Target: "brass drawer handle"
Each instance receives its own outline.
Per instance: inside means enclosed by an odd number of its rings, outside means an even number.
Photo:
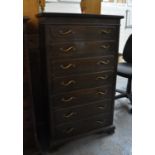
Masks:
[[[71,67],[75,67],[75,64],[67,64],[69,65],[64,66],[66,65],[60,65],[60,68],[65,70],[71,68]]]
[[[61,99],[62,102],[69,102],[73,100],[74,99],[76,98],[74,97],[70,97],[66,99],[64,98]]]
[[[105,95],[106,93],[106,91],[102,92],[103,91],[100,91],[95,94],[100,95]]]
[[[96,77],[96,80],[104,80],[108,79],[108,75],[104,75],[106,76],[102,76]]]
[[[105,108],[105,106],[98,106],[97,108],[101,110],[104,110]]]
[[[104,49],[109,49],[110,47],[110,45],[101,45],[103,46],[99,46]]]
[[[100,125],[104,124],[104,121],[97,120],[96,122],[99,124],[102,124]]]
[[[109,34],[112,32],[111,29],[104,29],[100,31],[102,32],[100,33]]]
[[[67,82],[62,81],[64,82],[61,83],[61,85],[66,86],[68,86],[72,84],[75,84],[77,82],[75,80],[71,80]]]
[[[75,129],[76,128],[70,128],[64,131],[66,133],[64,134],[69,134],[73,132]]]
[[[66,53],[71,51],[75,51],[75,47],[72,46],[65,49],[63,48],[59,48],[61,49],[59,50]]]
[[[110,63],[110,60],[101,60],[96,63],[99,65],[103,64],[106,65]]]
[[[59,33],[61,35],[67,35],[72,33],[72,29],[71,31],[70,29],[66,31],[60,30]]]
[[[69,118],[77,114],[76,112],[70,112],[72,113],[64,114],[64,118]]]

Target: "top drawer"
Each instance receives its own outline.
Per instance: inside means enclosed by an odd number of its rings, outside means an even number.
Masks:
[[[104,39],[116,40],[117,34],[116,26],[79,26],[61,25],[47,25],[46,28],[46,34],[47,44],[51,44],[53,42],[62,41],[66,41],[71,40],[69,41],[82,40],[106,40]]]

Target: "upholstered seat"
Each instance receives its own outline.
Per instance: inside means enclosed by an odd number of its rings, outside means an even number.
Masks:
[[[128,77],[132,77],[132,64],[130,63],[119,63],[117,69],[117,75],[122,76],[128,78]]]
[[[116,93],[117,92],[120,94],[116,94],[115,99],[119,99],[120,98],[125,97],[129,99],[131,104],[132,104],[132,96],[131,85],[132,81],[131,83],[132,79],[132,36],[131,34],[127,41],[124,48],[123,54],[123,58],[125,62],[121,63],[118,63],[117,68],[117,75],[121,76],[128,79],[127,88],[126,86],[126,91],[122,90],[116,89]],[[130,112],[131,114],[132,110],[131,108],[129,112]]]

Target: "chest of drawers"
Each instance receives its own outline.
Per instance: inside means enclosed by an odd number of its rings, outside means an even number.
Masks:
[[[69,140],[74,138],[92,133],[103,131],[104,132],[114,131],[113,118],[113,112],[115,88],[117,59],[118,54],[119,32],[120,22],[121,16],[95,15],[67,14],[47,13],[39,14],[39,19],[41,59],[41,65],[42,79],[41,81],[43,102],[48,102],[51,145]]]

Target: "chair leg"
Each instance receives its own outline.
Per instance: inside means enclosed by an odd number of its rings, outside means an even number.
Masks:
[[[120,99],[118,98],[127,97],[130,101],[131,106],[132,104],[132,93],[131,88],[132,78],[128,78],[128,81],[126,91],[121,91],[123,90],[116,89],[116,92],[119,92],[120,94],[115,96],[115,99]],[[132,108],[130,108],[129,111],[130,114],[132,114]]]
[[[130,102],[132,106],[132,93],[131,89],[132,79],[130,77],[128,80],[127,88],[126,92],[127,90],[127,95],[130,101]]]
[[[127,88],[126,92],[127,90],[127,94],[129,101],[130,99],[130,103],[132,106],[132,93],[131,89],[132,79],[130,77],[128,80]],[[130,114],[132,114],[132,108],[130,108],[129,111]]]
[[[132,114],[132,107],[129,111],[130,114]]]
[[[127,88],[127,93],[130,94],[131,92],[131,83],[132,79],[130,78],[128,79]]]

